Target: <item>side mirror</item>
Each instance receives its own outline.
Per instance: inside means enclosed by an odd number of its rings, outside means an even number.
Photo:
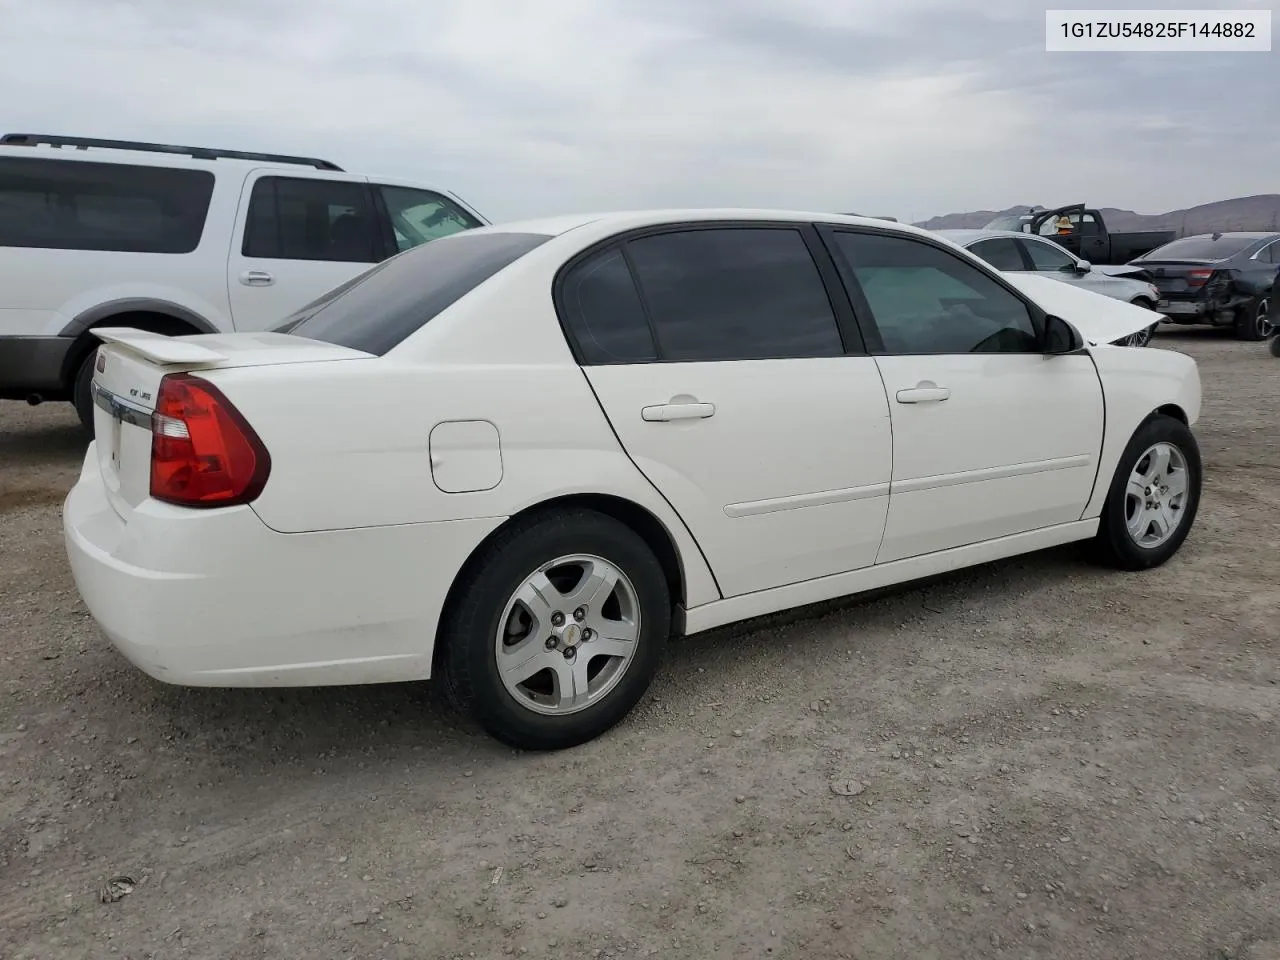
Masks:
[[[1044,348],[1043,352],[1047,355],[1061,355],[1073,353],[1081,349],[1084,345],[1083,337],[1065,320],[1055,315],[1050,314],[1045,316],[1044,323]]]
[[[1085,274],[1091,272],[1092,268],[1092,263],[1084,259],[1077,262],[1076,271],[1080,274]]]

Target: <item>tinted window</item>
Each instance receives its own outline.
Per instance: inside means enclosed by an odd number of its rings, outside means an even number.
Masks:
[[[381,259],[377,230],[367,187],[361,183],[270,176],[258,179],[252,190],[242,253],[249,258],[373,263]]]
[[[1273,242],[1260,252],[1258,259],[1262,262],[1267,263],[1280,263],[1280,242]]]
[[[321,297],[314,312],[290,319],[280,328],[297,336],[324,341],[379,355],[384,354],[474,288],[550,238],[542,234],[464,232],[429,243],[394,257],[363,274],[337,295]]]
[[[565,276],[560,290],[559,301],[562,315],[578,347],[582,362],[589,364],[650,361],[657,358],[656,348],[632,274],[620,250],[613,247],[575,265]]]
[[[434,192],[397,186],[386,185],[378,187],[390,220],[398,250],[403,251],[431,240],[482,225],[480,221],[452,201]]]
[[[977,242],[967,249],[997,269],[1007,271],[1023,271],[1025,267],[1016,243],[1012,238],[998,238]]]
[[[1229,258],[1246,249],[1257,241],[1253,238],[1244,238],[1222,235],[1216,240],[1211,236],[1203,236],[1189,237],[1175,240],[1144,255],[1138,259],[1145,261],[1172,260],[1196,260],[1209,261]]]
[[[925,354],[987,352],[1039,352],[1040,344],[1029,310],[1019,298],[978,269],[954,255],[922,241],[901,237],[837,232],[837,247],[870,306],[887,354]]]
[[[1042,271],[1061,270],[1068,267],[1074,267],[1076,260],[1065,251],[1056,245],[1048,242],[1038,242],[1030,240],[1022,242],[1033,264],[1033,270]]]
[[[0,161],[0,246],[175,254],[191,252],[199,245],[214,185],[214,175],[208,171],[87,162],[2,157]]]
[[[834,356],[845,352],[825,286],[800,232],[792,229],[746,228],[719,228],[683,231],[640,238],[626,244],[655,330],[662,359],[669,361],[692,361]]]

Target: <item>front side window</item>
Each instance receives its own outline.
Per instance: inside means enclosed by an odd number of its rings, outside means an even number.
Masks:
[[[687,230],[642,237],[625,243],[638,286],[654,330],[661,358],[666,361],[704,361],[839,356],[845,351],[825,285],[800,230],[788,228],[726,227]]]
[[[214,186],[214,176],[210,171],[141,165],[0,157],[0,247],[10,247],[168,254],[181,254],[193,252],[200,242]]]
[[[403,251],[437,238],[482,225],[480,221],[457,204],[440,194],[419,189],[388,185],[377,186],[389,216],[398,249]]]
[[[341,262],[374,263],[381,259],[381,246],[367,186],[363,183],[307,178],[264,176],[255,183],[251,194],[242,253],[247,258]]]
[[[1068,230],[1070,234],[1096,235],[1101,231],[1094,214],[1086,212],[1082,214],[1078,212],[1066,216],[1069,223]],[[1052,236],[1060,234],[1059,217],[1049,217],[1040,225],[1039,232],[1040,236]]]
[[[1040,339],[1028,306],[1005,287],[973,265],[936,246],[913,238],[875,234],[835,231],[835,244],[845,266],[866,299],[887,354],[943,354],[1040,352]]]
[[[1011,238],[995,238],[981,241],[968,248],[971,252],[997,269],[1004,271],[1023,271],[1025,267],[1016,242]]]
[[[1074,268],[1076,262],[1073,257],[1057,245],[1049,242],[1040,242],[1032,240],[1025,240],[1023,244],[1035,271],[1061,271]]]

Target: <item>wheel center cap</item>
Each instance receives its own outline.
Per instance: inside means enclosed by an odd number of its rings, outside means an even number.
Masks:
[[[561,641],[565,647],[572,648],[579,644],[582,639],[582,628],[576,623],[568,623],[561,631]]]

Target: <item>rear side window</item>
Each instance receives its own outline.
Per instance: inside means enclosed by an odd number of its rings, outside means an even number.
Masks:
[[[653,325],[662,359],[670,362],[839,356],[845,351],[825,285],[800,231],[794,229],[728,227],[680,231],[638,238],[626,244],[640,291]]]
[[[214,186],[214,175],[208,171],[122,164],[0,157],[0,246],[54,249],[172,254],[191,253],[200,242]]]
[[[1004,271],[1025,271],[1025,266],[1016,242],[1011,238],[994,238],[976,243],[968,248],[973,254],[984,260],[996,269]]]
[[[579,348],[582,362],[588,364],[633,363],[657,360],[656,346],[633,277],[620,248],[615,247],[592,256],[573,267],[566,275],[559,296],[562,315]]]
[[[466,231],[429,242],[391,258],[356,278],[343,292],[320,298],[314,312],[290,319],[280,330],[302,337],[319,340],[378,355],[387,352],[470,291],[549,239],[548,235],[521,233],[479,233]]]
[[[383,259],[369,188],[363,183],[306,178],[269,176],[258,179],[252,189],[242,253],[246,258],[370,263]]]

